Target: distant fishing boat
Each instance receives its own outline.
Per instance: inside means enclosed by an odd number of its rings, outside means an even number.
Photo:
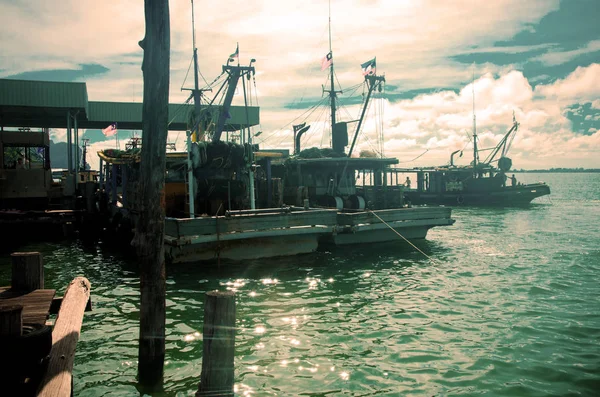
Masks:
[[[451,154],[449,165],[440,167],[404,169],[400,171],[417,174],[417,185],[415,189],[407,189],[404,194],[412,204],[442,204],[455,206],[478,205],[503,206],[521,206],[528,205],[535,198],[550,194],[550,187],[543,182],[528,184],[519,183],[513,173],[509,179],[507,175],[512,166],[512,160],[506,156],[519,125],[513,114],[513,125],[509,130],[483,161],[479,160],[480,151],[478,147],[474,115],[473,140],[474,144],[473,153],[473,160],[469,166],[454,166],[454,156],[459,153],[462,157],[462,150],[457,150]]]

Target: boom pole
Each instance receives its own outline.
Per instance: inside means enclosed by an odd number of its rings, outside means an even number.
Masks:
[[[476,130],[476,123],[475,104],[474,83],[474,70],[473,68],[472,83],[472,89],[473,111],[473,133],[474,153],[473,168],[475,169],[477,165],[478,161],[477,135]]]

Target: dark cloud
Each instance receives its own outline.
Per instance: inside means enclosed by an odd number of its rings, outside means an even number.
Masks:
[[[63,69],[47,70],[29,71],[8,76],[5,78],[14,79],[34,80],[41,81],[55,81],[66,82],[79,81],[90,77],[106,73],[111,69],[99,64],[80,64],[78,69]]]
[[[549,13],[541,19],[537,25],[532,25],[530,29],[521,31],[511,40],[495,43],[499,46],[530,45],[535,45],[551,43],[560,43],[563,50],[570,50],[577,49],[591,39],[596,38],[600,38],[600,32],[598,29],[598,0],[562,0],[559,9]]]
[[[565,115],[572,123],[572,131],[577,134],[582,135],[593,135],[593,132],[590,132],[590,129],[595,130],[600,130],[600,110],[593,108],[591,103],[588,103],[572,105],[567,108]]]

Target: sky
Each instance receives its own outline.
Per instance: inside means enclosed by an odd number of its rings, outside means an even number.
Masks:
[[[600,168],[600,0],[503,0],[487,1],[461,0],[331,0],[331,42],[340,107],[338,119],[350,121],[358,119],[365,86],[360,64],[377,56],[377,73],[386,77],[385,89],[373,98],[363,127],[358,136],[356,154],[365,149],[398,158],[402,167],[448,164],[451,152],[463,148],[465,154],[456,163],[467,164],[472,160],[473,98],[480,148],[492,148],[512,126],[513,114],[520,125],[509,152],[514,168],[534,169],[557,167]],[[240,63],[246,65],[255,58],[256,75],[251,88],[252,104],[261,106],[261,124],[254,129],[261,148],[292,148],[292,124],[305,120],[313,125],[303,138],[302,147],[329,146],[326,109],[312,108],[323,99],[322,85],[328,84],[328,70],[321,71],[321,59],[329,52],[329,5],[327,0],[281,1],[195,0],[196,35],[201,81],[212,82],[221,72],[221,67],[239,43]],[[138,44],[145,34],[143,0],[0,0],[0,78],[58,81],[85,81],[91,101],[142,101],[143,79],[141,68],[143,53]],[[183,103],[190,93],[180,88],[193,86],[192,73],[186,77],[192,55],[191,1],[171,0],[170,5],[171,37],[170,103]],[[88,130],[82,135],[91,139],[92,151],[115,146],[115,139],[106,140],[98,131]],[[169,139],[183,149],[184,133],[170,132]],[[65,131],[52,130],[54,141],[65,141]],[[242,104],[242,94],[239,89],[233,104]],[[122,143],[132,132],[119,131]],[[356,123],[351,123],[349,129],[352,137]]]

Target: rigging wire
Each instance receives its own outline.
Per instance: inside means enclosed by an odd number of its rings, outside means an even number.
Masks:
[[[189,74],[189,72],[193,63],[193,55],[192,57],[185,76],[181,86],[180,90],[183,90],[183,86],[184,86],[186,81]]]
[[[263,138],[260,143],[264,142],[268,139],[272,137],[279,132],[280,132],[285,128],[295,123],[300,119],[304,119],[309,117],[312,113],[324,103],[328,98],[324,97],[300,115],[295,118],[278,129],[275,130],[271,133]]]
[[[412,162],[416,160],[428,152],[431,149],[426,149],[423,153],[416,157],[410,160],[406,161],[399,161],[399,163],[408,163]]]
[[[374,215],[377,218],[385,225],[388,227],[395,233],[414,248],[428,259],[434,264],[438,264],[434,259],[426,254],[401,234],[395,229],[386,222],[374,212],[372,210],[368,209],[367,210],[367,211]]]

